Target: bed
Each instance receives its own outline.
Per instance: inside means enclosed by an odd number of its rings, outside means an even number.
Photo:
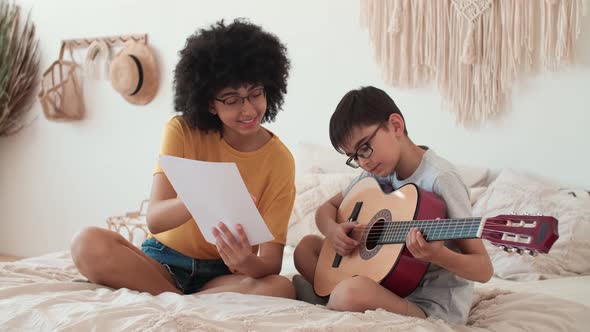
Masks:
[[[282,331],[364,330],[373,329],[392,331],[412,330],[424,331],[586,331],[590,323],[589,276],[581,276],[523,282],[495,279],[488,284],[477,286],[469,321],[466,326],[452,325],[439,320],[422,320],[400,316],[381,310],[359,313],[335,312],[300,301],[230,293],[184,296],[168,293],[154,296],[125,289],[113,290],[99,285],[82,282],[83,278],[74,267],[68,253],[62,252],[0,265],[0,331],[84,331],[88,330],[105,331]]]
[[[453,325],[440,320],[408,318],[381,310],[358,313],[330,311],[321,306],[293,300],[229,293],[184,296],[168,293],[155,296],[126,289],[115,290],[86,282],[76,269],[68,252],[59,252],[8,263],[0,263],[0,331],[82,331],[86,330],[107,331],[324,331],[358,331],[370,329],[393,331],[587,331],[590,324],[590,262],[587,258],[590,253],[590,195],[583,190],[567,188],[522,173],[506,170],[494,174],[487,169],[461,168],[460,173],[471,190],[474,215],[488,216],[506,212],[540,212],[553,215],[560,220],[560,237],[549,254],[535,257],[509,254],[491,245],[486,245],[494,264],[495,277],[487,284],[477,284],[472,307],[467,325]],[[318,204],[344,186],[355,174],[342,169],[331,169],[328,162],[324,161],[296,175],[298,192],[289,230],[288,242],[285,251],[282,274],[290,278],[295,272],[292,256],[294,246],[303,235],[317,232],[313,222],[313,211]]]

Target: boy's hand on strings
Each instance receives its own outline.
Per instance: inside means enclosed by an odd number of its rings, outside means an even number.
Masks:
[[[212,232],[216,239],[216,248],[224,262],[228,267],[239,271],[243,264],[249,260],[253,255],[249,241],[241,224],[236,225],[236,228],[238,235],[237,239],[223,222],[219,222],[218,227],[213,228]]]
[[[422,234],[417,227],[413,227],[408,233],[406,239],[406,245],[411,254],[416,258],[423,261],[430,262],[434,261],[442,251],[444,245],[444,241],[437,241],[427,242],[422,235]]]
[[[356,227],[357,229],[360,225],[355,222],[343,222],[332,228],[332,229],[327,235],[327,237],[331,242],[336,253],[342,256],[346,256],[350,254],[359,244],[359,242],[350,237],[349,234],[353,232]]]

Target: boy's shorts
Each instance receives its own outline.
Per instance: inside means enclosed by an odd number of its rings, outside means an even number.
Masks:
[[[144,253],[164,266],[169,272],[175,281],[176,287],[185,294],[192,294],[197,292],[209,281],[217,277],[232,273],[221,259],[210,260],[196,259],[180,253],[160,242],[153,237],[146,240],[142,243],[141,248]]]

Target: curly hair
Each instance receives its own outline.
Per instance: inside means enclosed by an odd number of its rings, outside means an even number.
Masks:
[[[174,71],[174,110],[181,113],[191,127],[204,131],[222,131],[222,124],[219,118],[209,112],[210,103],[221,89],[228,87],[237,87],[243,84],[260,84],[264,85],[267,102],[267,110],[261,122],[272,122],[283,105],[284,95],[287,91],[287,82],[290,66],[286,48],[276,36],[262,30],[260,26],[254,25],[243,19],[235,19],[231,24],[225,25],[223,19],[208,28],[199,30],[187,38],[185,46],[179,53],[180,59]]]

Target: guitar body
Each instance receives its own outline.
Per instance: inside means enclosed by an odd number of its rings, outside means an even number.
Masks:
[[[446,218],[446,208],[443,200],[434,194],[422,190],[413,184],[408,184],[391,193],[384,193],[375,179],[368,177],[358,182],[345,197],[337,213],[337,222],[347,222],[357,202],[362,202],[362,206],[356,220],[359,224],[364,225],[368,232],[356,232],[350,236],[361,243],[350,255],[342,258],[337,267],[333,267],[336,254],[331,243],[326,239],[321,250],[314,277],[314,291],[321,296],[328,296],[337,284],[346,279],[359,275],[365,276],[379,283],[401,297],[405,297],[414,291],[425,274],[429,264],[413,257],[403,243],[386,245],[375,244],[375,239],[380,235],[382,223],[389,223],[398,221],[419,220],[442,218]]]

